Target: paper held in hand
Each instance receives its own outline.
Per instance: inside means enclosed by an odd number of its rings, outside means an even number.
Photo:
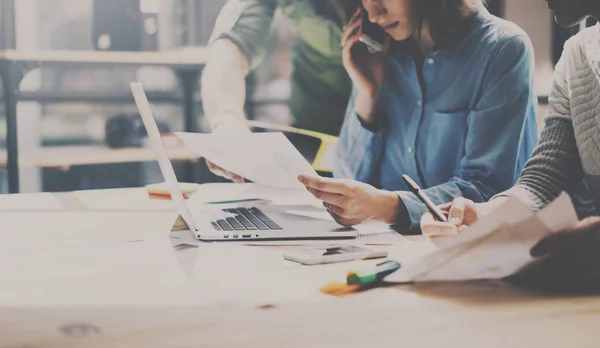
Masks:
[[[219,134],[175,133],[178,138],[182,140],[189,149],[204,157],[211,162],[229,171],[263,186],[294,189],[304,189],[297,179],[298,175],[303,175],[315,177],[318,175],[311,165],[281,132],[269,132],[267,133],[257,133],[229,135]]]
[[[482,218],[472,226],[429,253],[406,264],[397,272],[387,277],[384,281],[397,282],[458,281],[484,279],[501,279],[516,273],[535,260],[530,255],[530,249],[542,239],[550,234],[558,232],[578,222],[576,213],[569,196],[564,193],[539,213],[534,213],[516,198],[511,198],[494,212]]]

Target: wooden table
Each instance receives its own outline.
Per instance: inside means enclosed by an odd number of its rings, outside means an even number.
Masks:
[[[4,309],[0,315],[0,331],[5,343],[18,343],[30,347],[227,347],[287,348],[304,347],[322,348],[339,347],[411,347],[434,348],[441,347],[532,348],[597,347],[600,321],[600,299],[596,297],[555,297],[516,288],[500,283],[477,283],[410,286],[374,291],[368,294],[345,298],[330,304],[297,303],[282,306],[230,307],[207,304],[201,307],[177,308],[75,308],[58,310],[52,308],[40,309],[14,308]],[[65,332],[67,328],[78,328],[74,333]]]
[[[317,348],[344,347],[514,347],[597,347],[600,322],[600,296],[559,294],[497,281],[480,281],[468,283],[414,284],[376,289],[327,301],[315,300],[272,302],[268,301],[241,303],[229,298],[220,304],[211,302],[187,307],[129,308],[125,307],[105,308],[3,308],[0,312],[0,345],[36,347],[131,347],[135,346],[158,347],[313,347]],[[130,218],[139,214],[163,215],[172,219],[172,205],[165,201],[144,200],[144,189],[114,190],[55,194],[65,210],[80,211],[73,199],[91,198],[121,201],[114,211],[129,212]],[[24,198],[32,203],[41,199],[43,194],[0,196],[0,218],[10,214],[1,206]],[[40,203],[35,211],[22,210],[12,213],[26,215],[33,220],[42,208]],[[410,243],[420,243],[417,238]],[[210,288],[210,282],[202,285]]]
[[[26,51],[12,50],[0,51],[0,75],[3,85],[7,130],[7,158],[9,193],[19,193],[19,170],[17,128],[17,104],[20,99],[20,84],[25,75],[34,68],[41,66],[64,66],[75,67],[94,66],[109,67],[119,65],[158,66],[167,66],[174,69],[182,86],[185,122],[185,131],[196,131],[196,114],[194,97],[198,88],[200,73],[207,60],[207,49],[202,47],[197,49],[166,52],[134,52],[80,51],[54,50]]]

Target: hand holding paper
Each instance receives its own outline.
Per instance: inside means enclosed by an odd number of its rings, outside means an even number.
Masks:
[[[386,281],[398,282],[417,281],[456,281],[480,279],[502,279],[518,272],[535,260],[530,253],[531,248],[544,238],[573,225],[577,222],[577,217],[568,194],[564,194],[536,215],[515,198],[508,198],[499,208],[477,220],[473,225],[460,232],[457,236],[444,239],[435,250],[407,264],[398,272],[388,277]]]
[[[600,255],[598,251],[600,247],[600,217],[590,217],[558,233],[548,236],[535,245],[531,251],[532,257],[545,258],[541,262],[524,273],[521,278],[525,281],[549,288],[558,289],[596,292],[600,291]]]
[[[212,134],[176,133],[186,146],[215,165],[239,176],[245,178],[263,186],[283,188],[302,189],[303,187],[297,180],[298,175],[303,175],[314,177],[318,176],[314,169],[282,133],[270,132],[271,133],[229,134]]]

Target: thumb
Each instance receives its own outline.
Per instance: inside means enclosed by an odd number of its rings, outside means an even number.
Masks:
[[[465,212],[465,208],[466,206],[464,198],[456,198],[453,202],[449,210],[448,220],[450,224],[454,225],[458,227],[463,223]]]

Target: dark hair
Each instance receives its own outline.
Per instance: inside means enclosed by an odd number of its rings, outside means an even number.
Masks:
[[[417,7],[416,9],[420,30],[426,22],[433,40],[438,48],[447,46],[457,41],[465,35],[469,28],[473,17],[476,12],[476,6],[479,1],[486,2],[486,0],[412,0]],[[343,24],[347,23],[350,18],[362,4],[362,0],[333,0],[340,14]]]

